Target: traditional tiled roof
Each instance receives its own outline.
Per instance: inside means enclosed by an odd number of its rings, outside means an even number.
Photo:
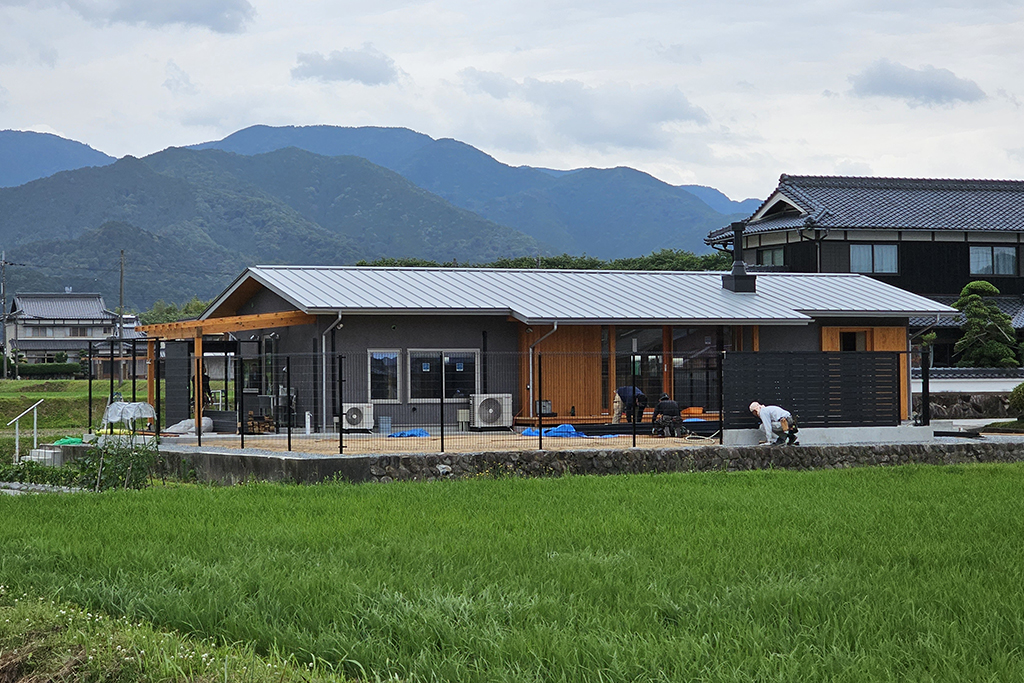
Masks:
[[[103,297],[96,293],[15,293],[10,316],[24,319],[67,320],[116,320],[116,314],[106,309]]]
[[[752,215],[743,233],[751,234],[800,228],[955,231],[988,231],[1007,232],[1024,231],[1024,181],[1002,180],[913,179],[909,178],[808,176],[792,176],[783,174],[775,191]],[[799,210],[752,219],[781,199]],[[732,235],[731,226],[710,232],[705,241],[710,244],[728,241]]]
[[[995,296],[993,297],[984,297],[986,301],[992,303],[1002,312],[1010,317],[1014,328],[1018,330],[1024,329],[1024,298],[1017,296]],[[940,318],[937,324],[934,317],[911,317],[908,324],[912,327],[925,327],[934,325],[939,328],[959,328],[963,322],[963,314],[957,316]],[[950,306],[960,297],[956,296],[947,296],[935,295],[928,298],[940,303]]]

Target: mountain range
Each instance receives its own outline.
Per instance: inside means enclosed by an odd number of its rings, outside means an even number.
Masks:
[[[158,299],[177,301],[214,296],[248,264],[267,263],[345,264],[387,257],[482,263],[505,257],[566,253],[609,259],[636,256],[663,249],[707,250],[702,241],[707,232],[753,212],[759,201],[733,202],[712,187],[671,186],[633,168],[557,170],[505,165],[476,148],[452,139],[440,140],[403,128],[278,127],[252,126],[218,141],[116,160],[82,144],[50,135],[1,131],[0,244],[6,252],[8,291],[59,291],[66,286],[103,293],[116,302],[120,250],[126,251],[125,306],[142,310]]]

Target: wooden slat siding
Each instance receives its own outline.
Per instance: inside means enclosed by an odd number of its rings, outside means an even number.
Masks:
[[[755,400],[768,404],[780,405],[793,412],[801,425],[820,427],[864,426],[869,425],[886,426],[898,424],[900,417],[900,389],[898,378],[899,354],[887,352],[845,353],[727,353],[723,372],[726,392],[726,428],[757,428],[758,422],[748,411],[749,402]]]
[[[757,352],[759,351],[759,326],[755,324],[752,328],[752,351]]]
[[[907,328],[895,326],[891,327],[873,327],[873,351],[894,351],[905,352],[909,350],[908,343]],[[905,420],[909,418],[910,395],[909,394],[910,388],[907,374],[908,370],[907,356],[902,356],[899,366],[901,393],[901,418]]]
[[[535,400],[551,400],[552,410],[560,416],[568,416],[572,406],[576,407],[577,415],[601,415],[602,410],[601,373],[601,326],[566,326],[559,329],[535,348],[533,353],[543,355],[541,385],[535,393]],[[529,345],[551,331],[551,326],[533,326],[533,333],[526,333],[526,326],[522,326],[520,337],[520,348],[522,352],[520,364],[522,415],[530,415],[528,380],[529,376]]]
[[[866,332],[866,350],[871,351],[891,351],[904,352],[908,350],[907,331],[905,327],[893,326],[885,327],[821,327],[822,351],[840,351],[840,333],[845,332]],[[905,420],[909,418],[909,407],[910,403],[909,384],[907,380],[907,362],[901,362],[898,370],[901,390],[900,401],[900,418]]]

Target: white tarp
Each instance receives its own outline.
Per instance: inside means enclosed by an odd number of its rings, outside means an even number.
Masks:
[[[155,419],[156,416],[154,408],[149,404],[145,402],[122,402],[118,401],[108,405],[104,414],[101,429],[112,423],[123,423],[131,429],[134,429],[134,423],[136,419]]]

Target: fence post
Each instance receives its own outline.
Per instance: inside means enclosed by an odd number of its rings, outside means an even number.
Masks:
[[[159,444],[161,429],[161,383],[160,360],[161,342],[157,339],[154,345],[154,361],[155,395],[154,399],[155,403],[154,409],[155,411],[155,440]]]
[[[440,404],[440,452],[444,453],[445,446],[444,441],[445,432],[444,425],[445,412],[444,408],[445,402],[445,377],[444,352],[440,352],[440,368],[441,381],[440,385],[441,389]]]
[[[194,353],[195,361],[193,364],[194,370],[194,381],[192,393],[194,397],[195,406],[194,415],[194,420],[197,438],[197,446],[202,447],[202,402],[205,398],[205,393],[202,386],[203,356]],[[199,342],[197,350],[201,351],[201,344]]]
[[[540,400],[542,393],[542,355],[538,351],[537,356],[537,389],[534,406],[537,406],[538,444],[538,450],[543,450],[543,424],[542,411],[538,408],[541,405]]]
[[[636,416],[638,402],[637,397],[636,353],[630,355],[632,390],[632,397],[633,395],[632,405],[627,407],[631,413],[632,433],[632,447],[636,449],[636,439],[637,433],[636,429],[637,415]]]
[[[340,354],[338,357],[338,400],[339,420],[338,424],[339,436],[339,455],[343,454],[344,446],[343,434],[344,432],[344,417],[343,382],[344,384],[343,368],[345,356]]]
[[[131,342],[132,354],[132,402],[137,402],[136,393],[137,369],[137,354],[136,339],[133,338]]]
[[[717,375],[719,387],[719,437],[720,445],[724,445],[725,410],[726,410],[725,398],[724,373],[724,366],[727,352],[723,350],[720,354],[717,360]]]
[[[245,433],[247,425],[247,415],[245,414],[244,395],[244,361],[241,355],[241,347],[239,344],[239,355],[236,359],[235,395],[239,429],[240,441],[240,448],[245,449]]]
[[[287,422],[287,449],[290,453],[292,449],[292,426],[291,403],[291,389],[290,356],[285,356],[286,389],[285,404],[285,414]]]
[[[92,434],[92,428],[93,422],[92,418],[93,382],[93,342],[89,341],[88,344],[88,433]],[[4,361],[6,364],[6,357]]]
[[[921,424],[924,426],[930,426],[930,391],[929,380],[931,361],[931,349],[929,345],[922,348],[921,361],[922,378],[921,417]]]

